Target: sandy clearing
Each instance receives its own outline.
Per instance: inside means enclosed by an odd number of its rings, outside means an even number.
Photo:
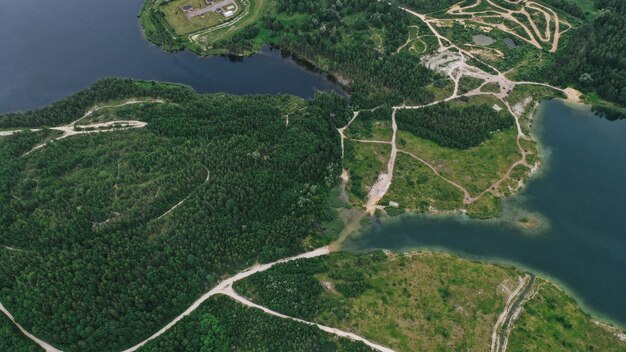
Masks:
[[[387,192],[392,182],[396,159],[398,150],[396,144],[397,126],[395,116],[398,108],[394,108],[392,112],[392,130],[393,132],[391,142],[392,149],[390,155],[387,165],[387,172],[380,174],[376,182],[372,187],[368,195],[368,199],[366,205],[366,212],[373,214],[377,208],[377,204],[384,196]]]

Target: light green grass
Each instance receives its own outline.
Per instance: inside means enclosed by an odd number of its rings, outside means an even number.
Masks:
[[[211,12],[204,13],[204,17],[198,16],[189,19],[181,9],[184,6],[188,4],[193,6],[195,10],[208,6],[205,0],[176,0],[161,7],[167,21],[179,36],[212,27],[225,22],[229,20],[222,15]],[[237,2],[237,11],[234,16],[240,13],[243,9],[241,3]]]
[[[481,92],[489,92],[498,93],[500,90],[500,88],[498,84],[496,83],[490,83],[486,84],[481,88]]]
[[[589,315],[583,312],[573,299],[553,285],[540,279],[538,292],[525,306],[509,337],[508,352],[539,351],[564,352],[569,351],[601,351],[605,352],[618,351],[626,351],[626,341],[620,341],[615,334],[618,330],[610,332],[607,328],[597,325]]]
[[[479,87],[484,81],[484,80],[472,77],[466,76],[464,76],[460,79],[459,84],[459,94],[463,94],[468,92]]]
[[[368,140],[391,141],[393,132],[390,119],[386,120],[373,120],[369,119],[365,120],[357,118],[346,131],[346,136],[351,139]]]
[[[501,204],[502,202],[500,198],[495,197],[490,193],[486,193],[479,199],[467,207],[467,215],[473,218],[483,219],[487,219],[496,217],[501,214]]]
[[[346,151],[345,165],[349,172],[350,176],[350,180],[348,185],[351,201],[355,205],[359,205],[364,203],[371,187],[376,181],[380,173],[386,172],[387,168],[387,163],[391,150],[391,146],[384,144],[361,143],[345,141]]]
[[[311,304],[316,308],[308,310],[309,319],[353,333],[398,351],[484,351],[488,349],[492,327],[504,305],[506,295],[501,285],[512,287],[519,273],[514,269],[462,260],[445,254],[419,253],[386,256],[381,251],[357,256],[341,253],[296,263],[292,262],[245,280],[236,286],[237,290],[260,304],[266,304],[277,310],[298,316],[299,306]],[[310,288],[319,293],[309,295]],[[330,287],[320,289],[323,283]],[[256,280],[263,276],[268,280]],[[274,299],[278,294],[282,300]]]
[[[387,193],[381,202],[382,205],[388,205],[390,200],[399,203],[399,207],[418,212],[425,212],[431,210],[431,208],[438,210],[455,210],[461,208],[463,203],[463,193],[459,190],[435,174],[432,170],[422,163],[408,155],[401,153],[397,156],[395,165],[393,181]]]
[[[510,166],[521,157],[518,152],[516,142],[516,131],[512,128],[505,131],[493,133],[490,138],[478,146],[463,150],[443,147],[429,140],[423,139],[405,131],[398,131],[398,148],[408,151],[424,159],[436,168],[443,176],[456,182],[463,186],[473,195],[478,194],[502,177]]]
[[[231,37],[245,28],[256,23],[261,17],[270,5],[270,0],[242,0],[241,2],[243,7],[248,7],[248,9],[244,11],[245,15],[241,14],[233,17],[244,16],[231,26],[226,26],[217,30],[204,33],[200,31],[201,34],[196,43],[203,49],[205,54],[218,53],[224,51],[222,50],[213,51],[213,44]],[[255,42],[257,46],[254,50],[258,50],[263,43]],[[232,18],[233,23],[237,18]]]

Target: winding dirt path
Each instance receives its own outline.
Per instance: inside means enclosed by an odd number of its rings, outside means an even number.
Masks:
[[[351,333],[295,318],[287,316],[256,304],[241,296],[233,290],[233,284],[254,274],[265,271],[277,264],[289,262],[295,260],[306,258],[312,258],[327,255],[331,252],[329,247],[323,247],[312,251],[266,264],[256,265],[250,268],[244,270],[232,277],[221,282],[211,290],[203,295],[197,300],[186,310],[161,329],[147,339],[130,348],[122,352],[131,352],[135,351],[150,341],[157,338],[185,317],[194,311],[205,301],[212,296],[218,294],[222,294],[230,297],[238,302],[247,306],[259,309],[267,313],[278,317],[316,326],[322,330],[335,335],[362,342],[371,347],[379,351],[386,352],[393,352],[393,350],[374,343],[359,336]]]
[[[371,187],[366,205],[366,212],[373,214],[377,208],[379,202],[387,192],[392,182],[396,159],[398,150],[396,144],[397,127],[395,115],[398,109],[393,107],[392,114],[392,130],[393,132],[391,142],[391,147],[392,147],[389,159],[387,165],[387,172],[380,174],[375,184]]]
[[[197,189],[197,188],[189,194],[182,200],[173,206],[168,210],[156,219],[157,220],[161,219],[162,218],[170,213],[185,202]],[[210,176],[210,172],[209,170],[206,166],[204,167],[207,172],[207,174],[206,178],[202,184],[205,184],[209,182]]]
[[[238,302],[247,306],[259,309],[271,315],[310,325],[316,326],[326,332],[342,337],[361,342],[378,351],[385,352],[394,352],[393,350],[375,343],[355,334],[338,329],[291,317],[285,315],[271,310],[256,304],[250,301],[246,298],[236,293],[233,289],[233,284],[254,274],[268,270],[275,265],[300,259],[317,257],[327,255],[331,253],[330,246],[315,249],[315,250],[291,257],[285,258],[271,263],[263,264],[258,264],[246,269],[231,277],[222,281],[195,301],[183,312],[151,336],[135,345],[122,352],[131,352],[136,351],[142,347],[148,342],[157,338],[166,332],[185,317],[189,315],[198,308],[204,302],[214,295],[221,294],[228,296]],[[63,352],[48,343],[38,338],[31,334],[15,321],[9,311],[0,303],[0,309],[20,330],[23,334],[43,348],[48,352]]]
[[[35,147],[23,155],[25,156],[35,151],[44,147],[49,143],[75,135],[99,133],[105,132],[118,131],[144,127],[147,125],[145,122],[133,120],[119,120],[100,123],[95,123],[84,125],[77,125],[77,123],[99,110],[107,108],[120,107],[128,105],[144,103],[164,103],[164,101],[159,99],[131,99],[123,103],[112,105],[108,105],[96,106],[87,111],[82,117],[68,124],[49,128],[52,130],[62,132],[63,134]],[[0,136],[6,136],[26,130],[22,129],[20,130],[4,131]],[[43,130],[40,128],[34,129],[26,129],[34,132]]]
[[[366,212],[372,214],[376,209],[385,208],[377,205],[387,192],[392,182],[396,156],[398,151],[395,141],[397,129],[395,121],[395,112],[400,109],[420,109],[456,99],[462,97],[468,97],[482,95],[491,95],[503,103],[514,118],[517,133],[516,142],[520,159],[511,164],[500,178],[476,196],[472,196],[463,186],[447,178],[443,177],[435,167],[417,155],[405,151],[401,151],[426,165],[439,177],[463,192],[465,205],[469,205],[482,198],[485,194],[496,192],[503,182],[510,178],[512,171],[519,165],[531,168],[527,161],[527,153],[521,143],[521,139],[529,139],[522,130],[520,122],[521,114],[516,114],[507,101],[509,92],[513,90],[516,85],[539,85],[560,91],[567,95],[567,100],[573,102],[580,103],[580,92],[570,88],[564,89],[543,83],[523,81],[518,82],[510,80],[499,70],[477,58],[472,53],[457,46],[436,30],[433,24],[441,19],[431,19],[424,15],[407,8],[399,7],[424,22],[437,39],[439,46],[437,53],[426,58],[425,65],[431,69],[443,73],[449,77],[454,84],[454,90],[450,96],[427,104],[410,106],[405,105],[393,107],[392,119],[394,130],[392,141],[388,142],[371,140],[354,140],[363,143],[378,143],[391,144],[392,150],[389,160],[386,173],[382,173],[370,190],[366,207]],[[459,94],[459,83],[463,75],[484,80],[480,87],[464,94]],[[558,46],[558,39],[561,35],[558,31],[558,15],[548,8],[530,1],[523,0],[515,3],[523,3],[547,16],[552,16],[548,11],[552,11],[554,18],[557,23],[555,36],[554,47]],[[477,0],[474,4],[464,7],[457,4],[451,7],[447,12],[453,14],[477,14],[464,11],[479,6],[483,0]],[[539,29],[525,9],[518,11],[510,10],[493,4],[491,0],[484,0],[492,6],[504,12],[511,18],[514,12],[525,14],[532,23],[533,28],[539,33]],[[467,58],[475,59],[491,68],[496,74],[490,73],[467,63]],[[342,159],[344,155],[344,141],[346,137],[343,131],[359,116],[357,111],[347,126],[340,129],[342,149]],[[496,83],[501,89],[497,92],[482,92],[481,88],[490,83]],[[549,37],[551,33],[547,33],[542,39]],[[524,26],[531,37],[532,33]],[[546,31],[550,31],[549,25]]]
[[[309,325],[313,325],[326,332],[342,337],[361,342],[378,351],[385,352],[394,352],[394,350],[372,342],[361,337],[361,336],[341,330],[303,320],[298,318],[294,318],[277,312],[256,304],[244,297],[238,294],[233,289],[231,284],[229,287],[224,289],[222,293],[232,298],[242,304],[251,307],[259,309],[268,314],[282,318],[292,320]]]
[[[534,82],[511,82],[499,70],[477,58],[471,53],[455,45],[447,38],[438,33],[432,24],[435,20],[430,20],[426,16],[406,8],[401,9],[421,19],[435,36],[439,45],[439,53],[449,52],[453,49],[458,51],[461,59],[454,62],[454,66],[448,66],[445,72],[455,84],[454,91],[450,97],[429,104],[418,106],[398,106],[392,108],[392,125],[393,133],[391,143],[392,149],[387,166],[387,173],[381,174],[368,196],[367,211],[373,213],[378,207],[378,203],[384,196],[392,183],[396,157],[398,152],[404,153],[427,165],[434,173],[464,193],[466,203],[474,202],[491,189],[496,187],[509,176],[515,166],[526,163],[526,153],[521,146],[520,139],[525,137],[521,129],[518,117],[505,100],[506,93],[483,93],[477,90],[458,96],[459,82],[463,75],[485,79],[485,83],[498,83],[505,91],[517,84],[534,84],[549,87],[566,93],[568,97],[580,97],[569,90]],[[472,197],[464,187],[444,177],[430,164],[418,156],[405,151],[398,150],[396,144],[397,126],[395,116],[398,109],[417,109],[452,100],[462,96],[471,96],[481,94],[490,94],[503,101],[515,118],[518,133],[517,142],[522,158],[511,166],[503,177],[476,197]],[[215,287],[201,296],[186,310],[148,338],[123,352],[134,352],[150,341],[156,339],[185,317],[197,309],[204,301],[217,294],[224,294],[245,305],[259,309],[274,316],[316,326],[325,331],[343,337],[362,342],[378,351],[391,352],[389,348],[376,344],[352,333],[287,316],[258,305],[239,295],[232,288],[234,283],[256,273],[270,269],[274,265],[304,258],[311,258],[329,254],[331,247],[323,247],[316,250],[266,264],[253,266],[221,282]],[[509,298],[505,307],[497,322],[492,335],[491,351],[503,351],[506,347],[509,332],[534,281],[534,276],[528,276],[521,281],[519,286]],[[159,100],[132,100],[118,105],[94,107],[79,119],[67,125],[50,128],[64,133],[54,141],[78,134],[103,132],[144,127],[146,123],[139,121],[118,121],[80,126],[82,130],[76,130],[73,125],[100,109],[146,102],[164,102]],[[55,347],[31,334],[16,322],[8,310],[0,302],[0,309],[20,330],[23,334],[48,352],[61,352]],[[552,14],[544,12],[546,16],[554,17],[556,25],[551,51],[556,51],[561,33],[558,16],[551,10]],[[199,36],[227,26],[232,26],[247,14],[247,9],[240,17],[209,30],[190,35],[190,40],[196,40]],[[498,74],[494,75],[466,63],[465,57],[478,60],[492,69]],[[342,159],[344,154],[345,131],[358,116],[360,111],[356,111],[346,126],[337,129],[341,137]],[[505,32],[528,41],[533,45],[538,44],[534,36],[526,26],[520,25],[532,39],[527,39],[509,30]],[[456,4],[449,11],[456,7],[457,14],[470,14],[463,11],[480,5],[482,0],[478,0],[476,4],[462,8]],[[500,15],[514,22],[519,23],[506,8],[505,13]],[[525,11],[536,34],[539,30],[530,15]],[[526,0],[525,4],[536,10],[540,5]],[[185,198],[160,217],[165,216],[184,202]],[[6,136],[20,131],[0,131],[0,136]],[[126,127],[112,129],[114,124],[127,124]],[[539,39],[550,37],[549,25],[546,34]],[[384,143],[381,141],[359,141],[359,142]],[[480,23],[491,26],[496,26],[480,20]],[[46,145],[34,147],[29,153]],[[93,131],[86,131],[85,128],[97,128]],[[209,180],[209,172],[207,168],[207,178],[205,182]],[[497,8],[490,0],[485,1]],[[343,176],[347,177],[347,171]]]
[[[492,28],[497,28],[502,31],[522,40],[534,46],[539,49],[543,49],[542,43],[550,46],[549,51],[556,52],[559,44],[561,35],[572,27],[568,22],[560,18],[556,12],[550,8],[542,4],[527,0],[519,1],[506,1],[511,4],[521,5],[519,9],[515,10],[504,7],[493,2],[493,0],[477,0],[474,4],[463,7],[458,3],[450,7],[446,13],[453,16],[471,16],[469,19],[464,17],[458,18],[458,17],[439,19],[440,20],[451,20],[461,22],[470,21]],[[496,24],[486,21],[485,18],[501,18],[513,23],[519,27],[526,35],[524,36],[518,33],[504,23]],[[542,14],[546,23],[545,29],[539,29],[529,10],[536,11]],[[492,9],[485,11],[468,11],[484,3],[489,5]],[[525,17],[529,26],[524,23],[514,15],[520,15]],[[568,27],[565,31],[561,31],[561,22]],[[554,24],[554,32],[552,32],[551,24]]]
[[[529,293],[530,293],[536,278],[535,275],[527,273],[524,277],[520,277],[518,286],[516,288],[509,296],[502,312],[499,316],[492,332],[491,341],[490,352],[505,352],[508,344],[508,339],[514,323],[519,316],[524,305],[530,296]]]
[[[470,204],[475,200],[470,194],[464,187],[453,181],[441,175],[437,169],[432,165],[423,159],[412,153],[404,150],[399,150],[399,152],[408,155],[422,163],[431,169],[435,174],[437,176],[458,189],[464,194],[464,204]]]

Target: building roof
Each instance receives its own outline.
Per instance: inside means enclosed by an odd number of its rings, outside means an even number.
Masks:
[[[182,7],[183,12],[184,11],[187,11],[193,9],[193,6],[189,4],[188,4]]]

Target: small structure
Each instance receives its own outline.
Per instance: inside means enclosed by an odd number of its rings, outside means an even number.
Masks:
[[[212,5],[213,4],[215,0],[206,0],[207,5]]]
[[[223,13],[224,17],[228,17],[227,18],[232,16],[234,14],[233,11],[229,11],[231,10],[227,11],[226,11]]]
[[[184,6],[180,9],[184,12],[188,12],[193,10],[193,6],[189,4],[188,4]]]
[[[398,203],[394,201],[389,201],[389,206],[394,208],[398,208],[399,207],[399,203]]]

